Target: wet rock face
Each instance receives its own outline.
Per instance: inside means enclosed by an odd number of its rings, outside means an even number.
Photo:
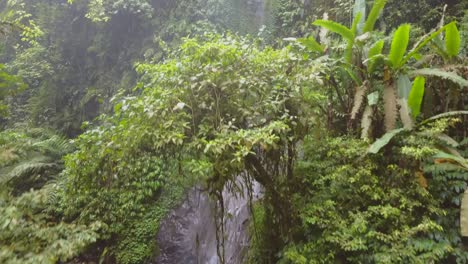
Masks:
[[[154,263],[161,264],[175,264],[179,263],[194,264],[215,264],[220,263],[217,253],[216,231],[214,213],[215,202],[210,199],[207,194],[196,188],[189,191],[185,200],[180,206],[172,211],[161,224],[160,231],[157,237],[158,244],[160,249],[159,256],[155,259]],[[248,205],[248,198],[247,194],[236,196],[224,189],[223,193],[225,210],[224,225],[225,223],[225,262],[229,264],[240,264],[244,262],[248,247],[249,241],[248,229],[250,216],[250,211]],[[254,188],[254,199],[258,198],[261,194],[261,189],[259,185],[255,183]]]
[[[160,254],[156,261],[159,264],[185,263],[189,264],[208,263],[217,263],[215,223],[214,222],[213,209],[214,203],[210,200],[208,196],[197,189],[191,189],[188,193],[186,198],[182,205],[171,212],[166,219],[162,222],[157,239],[160,250]],[[211,256],[216,256],[216,259],[211,260]]]

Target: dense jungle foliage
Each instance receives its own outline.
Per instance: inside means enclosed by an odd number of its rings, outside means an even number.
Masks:
[[[223,191],[228,183],[235,186],[231,192],[251,191],[253,180],[261,184],[265,196],[251,205],[250,242],[246,263],[468,263],[468,244],[462,233],[462,199],[468,188],[468,66],[467,62],[468,2],[461,0],[372,0],[188,0],[1,0],[0,13],[0,263],[152,263],[159,251],[156,239],[161,222],[193,186],[201,186],[216,203],[217,227],[224,224]],[[228,263],[223,254],[224,228],[217,228],[219,262]],[[240,175],[245,184],[237,186]]]

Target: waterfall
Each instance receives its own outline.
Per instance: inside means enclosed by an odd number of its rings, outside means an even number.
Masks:
[[[161,264],[172,264],[176,263],[195,264],[215,264],[219,263],[217,251],[217,246],[215,220],[215,202],[209,198],[209,196],[198,188],[194,188],[189,191],[185,200],[180,206],[172,211],[161,224],[160,231],[157,237],[160,252],[154,263]],[[223,191],[225,213],[224,217],[225,237],[225,262],[231,264],[239,264],[244,263],[248,248],[250,237],[248,232],[249,226],[250,214],[248,194],[245,187],[243,193],[237,195],[230,192],[226,186]],[[257,183],[253,183],[253,200],[259,199],[262,195],[262,187]]]

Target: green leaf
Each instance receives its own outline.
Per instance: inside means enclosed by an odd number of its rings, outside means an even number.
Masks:
[[[380,58],[376,56],[379,55],[383,52],[382,51],[384,46],[384,40],[380,40],[373,44],[369,50],[368,56],[369,60],[368,65],[368,70],[370,73],[374,72],[376,62]]]
[[[379,99],[379,92],[376,91],[372,93],[367,96],[369,106],[372,106],[377,104]]]
[[[468,111],[450,111],[452,112],[448,112],[437,115],[425,120],[418,125],[419,126],[421,126],[431,122],[442,118],[446,118],[451,117],[463,115],[468,115]]]
[[[330,31],[338,34],[344,38],[350,41],[353,41],[354,37],[353,33],[350,29],[343,25],[339,23],[333,21],[327,20],[317,20],[312,24],[314,25],[323,27]]]
[[[447,25],[446,30],[445,38],[446,50],[449,55],[453,57],[453,56],[457,56],[460,50],[460,45],[461,41],[460,34],[457,27],[455,23],[451,23]]]
[[[410,26],[409,24],[404,24],[399,27],[396,31],[393,38],[391,46],[390,54],[389,55],[389,59],[391,62],[394,70],[399,69],[402,64],[403,58],[407,49],[408,44],[409,40]]]
[[[396,129],[391,131],[387,133],[382,137],[377,140],[372,144],[368,150],[368,153],[376,154],[391,141],[391,139],[400,133],[406,130],[407,129],[401,128],[400,129]]]
[[[386,4],[387,0],[376,0],[373,5],[373,6],[365,23],[363,30],[365,32],[369,32],[374,30],[374,27],[376,22],[380,15]]]
[[[344,66],[343,68],[352,80],[358,85],[362,85],[363,83],[355,72],[349,67]]]
[[[363,16],[364,15],[360,12],[358,13],[357,13],[352,24],[351,30],[354,36],[355,36],[360,32],[359,28],[359,24]]]
[[[425,88],[425,78],[423,77],[417,77],[414,82],[408,98],[408,106],[410,107],[413,118],[415,118],[419,115],[421,106],[423,100]]]
[[[442,141],[444,141],[444,142],[452,147],[456,148],[460,146],[460,144],[455,140],[451,137],[446,134],[442,133],[441,133],[437,135],[437,138]]]
[[[468,169],[468,162],[466,158],[460,157],[447,153],[441,151],[434,155],[435,160],[436,159],[444,159],[451,160],[457,163],[466,169]]]
[[[410,95],[411,85],[412,87],[411,82],[408,76],[409,75],[404,75],[400,74],[398,77],[397,83],[398,93],[399,97],[404,99],[408,99],[409,93]]]
[[[301,38],[297,40],[297,41],[303,45],[309,50],[315,52],[324,53],[324,47],[317,42],[314,37],[311,36],[307,38]]]
[[[405,57],[402,63],[403,64],[405,63],[418,53],[422,48],[426,46],[429,42],[433,40],[445,30],[446,28],[452,26],[450,25],[455,23],[456,22],[452,22],[434,32],[431,32],[424,36],[416,43],[414,47]]]
[[[408,74],[411,76],[433,76],[449,80],[459,85],[463,88],[468,86],[468,81],[463,78],[455,73],[446,71],[441,69],[429,68],[423,68],[425,69],[421,69],[413,71]]]
[[[354,5],[353,12],[354,21],[357,21],[356,25],[356,29],[355,34],[357,33],[361,34],[363,32],[364,22],[365,24],[366,8],[366,1],[364,0],[356,0]],[[359,15],[359,20],[358,18]]]
[[[354,45],[354,41],[348,41],[348,43],[344,54],[345,60],[347,63],[351,64],[352,62],[353,49]]]

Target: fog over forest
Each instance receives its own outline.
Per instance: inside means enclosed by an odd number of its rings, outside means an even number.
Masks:
[[[468,264],[468,0],[42,0],[0,0],[0,264],[349,264],[427,264]]]

